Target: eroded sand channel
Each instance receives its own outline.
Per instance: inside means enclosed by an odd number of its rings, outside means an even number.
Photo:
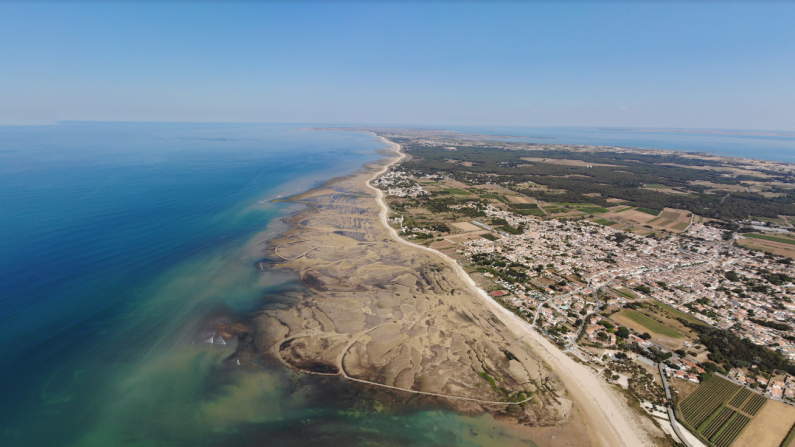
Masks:
[[[516,340],[516,336],[471,287],[450,264],[434,252],[397,241],[381,221],[381,210],[374,190],[366,184],[384,165],[369,166],[352,176],[335,180],[291,200],[307,205],[307,209],[288,219],[291,226],[279,239],[271,241],[270,257],[281,260],[280,266],[296,272],[307,290],[296,305],[289,308],[263,311],[253,320],[255,352],[272,355],[288,366],[303,373],[340,376],[374,390],[381,388],[391,393],[418,396],[468,415],[490,412],[496,417],[539,428],[557,445],[593,445],[587,432],[580,414],[559,378],[530,346]]]

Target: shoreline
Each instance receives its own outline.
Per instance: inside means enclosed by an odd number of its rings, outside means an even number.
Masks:
[[[336,359],[338,373],[334,373],[310,371],[299,368],[286,361],[280,354],[279,347],[283,344],[303,336],[298,336],[284,339],[278,344],[273,346],[270,350],[274,357],[287,367],[299,373],[326,376],[337,376],[350,381],[372,386],[381,387],[397,391],[446,399],[473,402],[483,405],[496,406],[504,406],[521,405],[532,400],[529,398],[516,402],[491,401],[487,400],[400,388],[376,382],[351,377],[346,373],[342,360],[347,350],[343,351]],[[392,166],[405,158],[405,154],[400,151],[400,145],[373,134],[381,141],[391,147],[399,156],[384,164],[382,168],[365,181],[365,185],[376,192],[376,202],[380,205],[379,220],[387,230],[391,230],[396,241],[405,243],[416,248],[427,248],[420,246],[416,246],[401,239],[394,230],[385,222],[389,210],[383,202],[383,192],[371,186],[370,182],[385,172]],[[302,243],[302,240],[282,243],[269,248],[285,262],[293,261],[301,258],[318,248],[312,248],[295,256],[287,258],[278,253],[278,248],[285,245]],[[338,178],[332,178],[322,185],[299,194],[299,196],[311,193],[314,189],[323,187],[327,183],[335,182]],[[355,177],[368,169],[366,164],[358,171],[346,177]],[[289,231],[289,223],[280,233]],[[277,233],[272,239],[278,239],[282,235]],[[292,197],[286,197],[282,201],[290,201]],[[358,334],[355,340],[366,333]],[[297,210],[294,214],[301,213]],[[373,163],[379,163],[380,159]],[[348,343],[349,348],[352,343]]]
[[[573,405],[558,377],[546,365],[538,353],[519,342],[467,286],[434,251],[415,250],[414,246],[396,242],[382,223],[385,214],[368,182],[404,158],[393,143],[380,139],[382,158],[363,165],[356,173],[329,180],[310,191],[283,199],[304,205],[304,209],[284,219],[288,229],[260,249],[262,255],[274,260],[273,268],[290,270],[301,284],[290,307],[264,309],[246,320],[247,342],[235,355],[243,361],[266,357],[295,372],[321,376],[334,376],[379,397],[384,405],[400,407],[412,401],[426,408],[441,407],[462,417],[476,417],[487,412],[493,422],[544,447],[554,447],[557,442],[571,442],[575,445],[610,445],[594,442],[577,404]]]
[[[491,308],[492,312],[498,313],[510,323],[509,328],[520,342],[525,336],[530,336],[535,343],[529,347],[543,356],[545,360],[553,364],[552,370],[557,373],[570,393],[577,395],[575,399],[580,405],[593,433],[599,433],[600,441],[606,445],[621,445],[627,447],[650,445],[648,440],[641,441],[635,432],[637,428],[627,421],[622,421],[617,418],[627,419],[629,411],[616,401],[620,398],[607,385],[555,347],[527,323],[491,299],[485,291],[479,287],[457,262],[443,253],[428,247],[412,243],[401,238],[395,229],[388,225],[387,220],[389,209],[384,200],[383,191],[370,185],[370,182],[404,159],[407,155],[401,151],[401,146],[383,137],[378,137],[384,142],[395,149],[399,155],[386,165],[366,182],[367,186],[376,193],[375,199],[380,208],[379,220],[397,242],[427,251],[436,255],[452,267],[454,272]],[[610,427],[611,437],[597,429],[605,426]],[[593,420],[593,415],[599,415],[607,424],[601,424]]]
[[[307,191],[281,200],[305,205],[305,209],[285,218],[286,230],[269,241],[265,251],[281,260],[276,264],[295,273],[306,290],[297,304],[287,309],[267,311],[249,320],[260,340],[238,355],[266,354],[292,371],[322,376],[336,376],[343,380],[423,399],[423,405],[443,405],[461,416],[488,412],[495,420],[546,438],[545,447],[569,439],[576,445],[636,447],[653,445],[618,394],[535,332],[530,325],[495,302],[476,284],[456,261],[433,249],[406,241],[387,222],[389,211],[383,191],[372,186],[371,182],[407,157],[399,144],[369,132],[389,147],[380,150],[396,153],[366,164],[350,175],[331,179]],[[456,346],[437,341],[395,341],[392,348],[386,347],[399,327],[401,332],[419,330],[444,334],[449,341],[464,333],[472,349],[485,342],[493,351],[482,351],[484,369],[510,381],[514,379],[493,362],[508,349],[518,356],[531,381],[551,379],[563,387],[554,386],[551,403],[543,390],[525,410],[530,417],[504,419],[508,408],[524,408],[486,387],[474,388],[482,378],[469,369],[469,360],[462,360],[467,368],[442,373],[437,358],[440,351],[457,357]],[[406,366],[395,358],[375,357],[369,350],[402,352],[403,348],[414,350],[409,365],[429,362],[429,366]],[[431,281],[418,291],[398,284],[409,273],[421,281]],[[380,289],[393,291],[392,302],[386,303],[375,297]],[[400,374],[388,372],[410,367],[408,382]],[[410,293],[408,298],[393,298],[396,291]],[[394,404],[412,397],[388,397]],[[363,239],[343,240],[356,231]],[[386,371],[387,377],[371,375],[375,370]],[[464,321],[454,316],[463,312]],[[355,290],[345,284],[358,284]],[[439,309],[442,303],[451,310]],[[323,272],[335,269],[331,276]]]

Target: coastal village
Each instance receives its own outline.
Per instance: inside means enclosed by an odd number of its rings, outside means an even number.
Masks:
[[[545,212],[563,204],[542,204],[498,185],[465,185],[442,174],[421,176],[397,169],[373,182],[391,198],[403,199],[392,203],[391,221],[404,238],[433,247],[456,259],[492,298],[526,320],[577,361],[590,365],[611,383],[628,388],[651,416],[669,401],[661,385],[664,381],[680,399],[713,374],[774,400],[795,405],[795,378],[787,371],[759,366],[752,361],[729,361],[705,347],[699,327],[730,331],[740,340],[780,354],[785,359],[795,362],[795,302],[795,268],[790,257],[745,248],[740,242],[747,237],[742,232],[682,210],[667,209],[657,213],[676,223],[676,231],[647,226],[645,232],[610,221],[623,210],[638,214],[655,211],[617,206],[595,213],[584,206],[568,205],[581,214],[557,217]],[[760,221],[740,222],[740,228],[788,235],[789,226]],[[422,199],[431,200],[441,192],[441,197],[455,197],[442,209],[406,213]],[[635,367],[658,377],[639,391]]]

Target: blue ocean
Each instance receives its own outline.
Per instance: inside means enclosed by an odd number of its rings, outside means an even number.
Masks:
[[[264,272],[257,267],[262,244],[283,229],[282,218],[301,206],[273,200],[307,190],[334,177],[350,174],[379,158],[384,145],[367,133],[310,131],[286,125],[63,123],[54,126],[0,127],[0,414],[0,446],[290,446],[301,445],[490,446],[533,445],[532,433],[495,421],[490,416],[466,417],[437,408],[384,408],[356,387],[337,379],[300,376],[278,365],[263,365],[259,371],[242,370],[224,361],[234,350],[234,340],[219,346],[205,330],[213,319],[243,317],[267,306],[288,306],[297,281],[287,273]]]

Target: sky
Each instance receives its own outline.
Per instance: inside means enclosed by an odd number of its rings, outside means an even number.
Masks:
[[[238,2],[47,2],[19,3],[0,1],[0,124],[39,124],[66,121],[277,122],[424,125],[598,126],[782,130],[795,132],[795,2],[576,2],[572,1],[504,2]]]

